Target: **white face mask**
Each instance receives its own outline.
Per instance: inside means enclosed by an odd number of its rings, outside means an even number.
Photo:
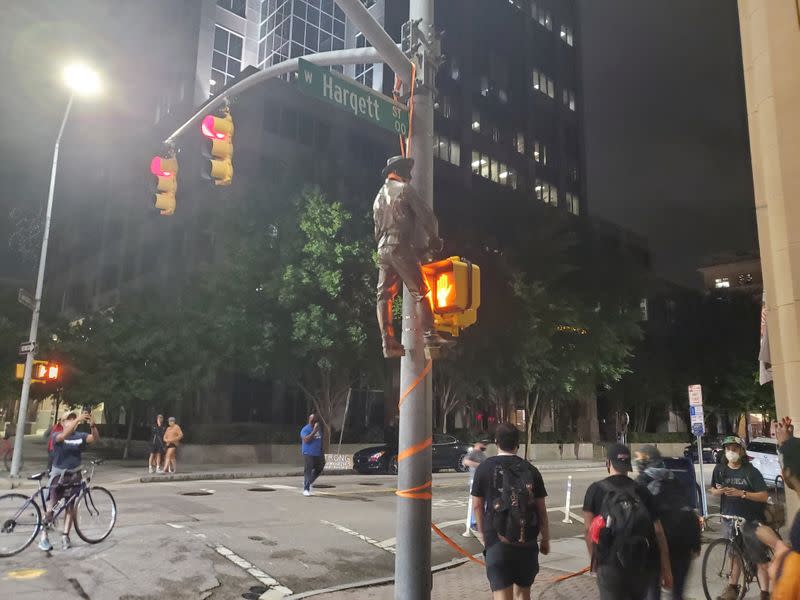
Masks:
[[[739,462],[740,460],[740,454],[736,451],[726,450],[725,455],[728,461],[735,464]]]

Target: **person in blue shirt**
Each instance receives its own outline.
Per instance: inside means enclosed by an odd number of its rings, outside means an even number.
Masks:
[[[308,422],[300,431],[301,444],[302,453],[304,457],[304,488],[303,495],[308,497],[312,495],[314,481],[319,477],[323,470],[325,462],[323,452],[323,436],[321,424],[316,414],[313,413],[309,415]]]
[[[64,430],[52,432],[51,436],[53,443],[53,463],[50,471],[49,494],[50,505],[45,517],[45,524],[39,544],[39,548],[44,551],[52,551],[52,546],[48,538],[47,532],[53,516],[53,509],[57,503],[69,493],[81,481],[81,462],[82,452],[87,445],[99,440],[99,433],[96,425],[89,412],[84,412],[80,417],[73,411],[67,411],[60,420]],[[69,535],[75,516],[75,506],[67,510],[64,525],[61,548],[65,551],[71,547]],[[89,423],[91,433],[78,432],[77,428],[82,423]]]

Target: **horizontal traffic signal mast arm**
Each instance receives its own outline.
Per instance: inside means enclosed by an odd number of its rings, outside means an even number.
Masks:
[[[232,97],[262,82],[297,71],[299,67],[299,59],[293,58],[263,69],[236,83],[216,96],[199,108],[197,112],[167,138],[163,141],[165,145],[172,145],[176,139],[209,114],[222,106]],[[374,47],[368,47],[333,51],[313,54],[302,57],[306,61],[321,66],[381,63],[385,61]],[[410,82],[411,64],[406,58],[408,77]]]

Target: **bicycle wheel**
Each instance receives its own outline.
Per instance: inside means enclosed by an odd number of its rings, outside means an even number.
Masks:
[[[703,589],[707,600],[714,600],[721,595],[729,583],[733,565],[738,562],[740,573],[739,581],[740,587],[739,599],[743,599],[747,591],[744,574],[742,551],[730,540],[725,537],[712,541],[707,548],[703,558],[702,571],[702,579]]]
[[[81,539],[90,544],[98,543],[106,539],[111,532],[115,524],[117,516],[117,509],[115,501],[111,493],[105,488],[94,486],[83,491],[75,501],[76,513],[75,531]]]
[[[7,557],[17,554],[27,547],[36,538],[41,526],[41,512],[35,501],[28,502],[29,498],[21,494],[12,493],[0,496],[0,557]]]

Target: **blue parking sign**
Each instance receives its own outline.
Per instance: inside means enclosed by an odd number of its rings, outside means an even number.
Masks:
[[[704,423],[693,423],[692,426],[692,432],[694,436],[699,437],[703,435],[704,435],[705,431]]]

